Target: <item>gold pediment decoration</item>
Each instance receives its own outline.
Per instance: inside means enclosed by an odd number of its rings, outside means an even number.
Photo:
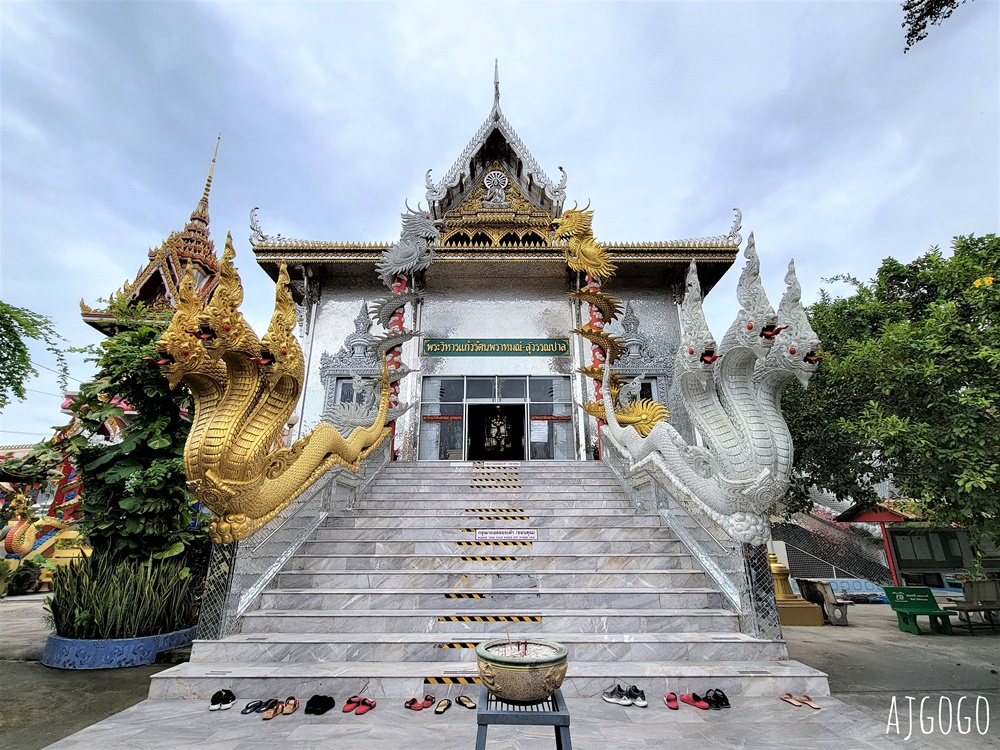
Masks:
[[[498,161],[494,161],[459,206],[444,213],[445,227],[441,234],[441,245],[489,244],[494,246],[527,244],[531,245],[548,244],[550,236],[549,226],[552,218],[548,212],[532,204],[525,196],[508,170]],[[486,175],[501,172],[506,178],[502,200],[490,200],[485,182]],[[483,235],[488,238],[488,242],[483,242]],[[478,240],[472,239],[480,234]]]

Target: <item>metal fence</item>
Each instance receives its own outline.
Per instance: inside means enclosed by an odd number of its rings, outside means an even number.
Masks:
[[[241,618],[256,602],[262,592],[329,515],[331,511],[351,509],[369,488],[371,483],[390,459],[390,442],[387,438],[381,446],[367,456],[357,473],[338,467],[330,469],[252,537],[230,544],[213,546],[201,607],[198,629],[198,639],[217,640],[239,632]]]
[[[601,439],[602,460],[610,469],[637,509],[643,512],[656,512],[673,531],[689,552],[723,594],[728,607],[738,615],[741,631],[756,638],[775,640],[782,638],[770,567],[765,546],[754,546],[734,541],[703,511],[691,502],[687,502],[673,494],[652,465],[636,467],[618,445],[605,434]]]

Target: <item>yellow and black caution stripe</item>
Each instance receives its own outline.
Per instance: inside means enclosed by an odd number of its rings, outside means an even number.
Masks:
[[[454,543],[459,546],[532,546],[532,541],[458,541]]]
[[[480,599],[485,598],[485,595],[480,593],[446,593],[445,596],[446,598],[455,599]]]
[[[493,515],[485,516],[478,516],[478,520],[511,521],[525,521],[530,520],[530,516],[507,516]]]
[[[508,485],[492,483],[490,484],[471,484],[469,488],[480,489],[520,489],[520,485]]]
[[[481,684],[480,677],[468,677],[456,676],[454,677],[427,677],[423,680],[425,685],[466,685]]]
[[[520,513],[524,512],[524,508],[468,508],[463,511],[466,513],[500,513],[505,512],[516,513]]]
[[[479,644],[474,642],[449,642],[445,643],[435,644],[435,648],[444,649],[474,649]]]
[[[475,532],[477,530],[474,528],[463,528],[459,531],[467,533],[471,532]]]
[[[467,562],[484,562],[507,561],[516,561],[520,558],[509,556],[462,556],[460,559]]]
[[[542,622],[542,616],[485,615],[449,615],[437,617],[439,622],[488,622],[492,623],[505,622],[530,623],[538,623]]]

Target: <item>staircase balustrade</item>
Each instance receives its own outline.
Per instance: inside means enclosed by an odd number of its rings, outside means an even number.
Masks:
[[[362,461],[357,474],[339,466],[330,469],[252,537],[225,545],[213,545],[201,605],[197,637],[202,640],[220,640],[240,631],[240,619],[256,602],[267,586],[323,522],[332,510],[353,508],[390,460],[391,441],[387,439]]]
[[[738,542],[730,538],[718,524],[694,503],[671,492],[661,476],[655,462],[648,459],[635,465],[614,439],[604,433],[601,438],[601,457],[637,510],[641,512],[656,512],[721,591],[728,608],[738,615],[741,631],[753,637],[768,640],[778,640],[782,638],[766,546],[754,546]]]

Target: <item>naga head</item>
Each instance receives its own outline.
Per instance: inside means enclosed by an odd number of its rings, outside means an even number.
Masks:
[[[439,240],[440,229],[443,225],[443,221],[432,217],[430,210],[423,211],[419,203],[417,210],[411,209],[405,201],[407,213],[401,214],[402,225],[401,238],[406,239],[420,239],[430,246]]]
[[[231,234],[227,234],[225,249],[220,263],[219,282],[210,301],[204,309],[198,319],[198,335],[208,353],[213,359],[217,359],[227,352],[236,351],[252,356],[259,355],[259,342],[255,334],[238,309],[243,300],[243,288],[238,272],[233,263],[235,252],[232,242]]]
[[[559,241],[573,237],[593,236],[592,225],[593,211],[589,210],[590,202],[581,210],[574,202],[574,207],[563,212],[560,218],[553,219],[550,226],[555,232],[555,236]]]
[[[269,327],[260,341],[260,356],[250,358],[260,366],[269,388],[273,388],[281,378],[287,375],[300,383],[304,374],[304,357],[300,346],[292,331],[297,323],[293,301],[289,288],[289,277],[286,264],[281,263],[276,286],[276,299],[274,312]]]
[[[786,325],[778,327],[786,330],[778,338],[768,360],[777,359],[781,366],[792,372],[805,387],[818,366],[820,359],[819,353],[820,342],[811,325],[801,301],[801,288],[795,273],[794,261],[790,261],[785,279],[787,288],[778,307],[778,319]]]
[[[775,337],[783,330],[777,324],[777,317],[767,297],[760,278],[760,262],[755,249],[754,234],[750,233],[745,253],[747,261],[737,285],[737,295],[741,308],[730,330],[735,336],[734,346],[740,346],[752,349],[759,359],[763,359],[773,345]]]
[[[707,386],[708,378],[713,369],[714,362],[719,358],[716,342],[708,326],[702,306],[701,284],[698,277],[696,263],[692,260],[687,271],[685,296],[680,306],[680,316],[682,327],[682,335],[676,359],[679,375],[682,371],[695,375],[701,382],[703,387]]]
[[[150,358],[161,370],[166,377],[170,388],[175,388],[187,374],[214,372],[220,365],[211,358],[205,348],[200,333],[199,317],[202,311],[202,303],[196,289],[196,281],[191,267],[187,265],[179,290],[174,314],[167,328],[156,343],[157,358]]]

